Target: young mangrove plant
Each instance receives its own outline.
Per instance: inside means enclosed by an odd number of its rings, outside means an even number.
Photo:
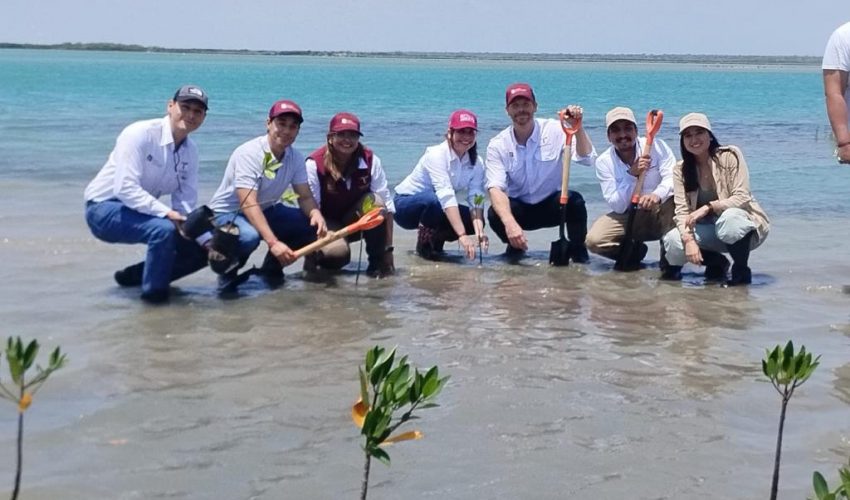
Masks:
[[[11,499],[16,500],[19,494],[22,470],[23,430],[24,414],[31,404],[36,393],[51,374],[65,365],[67,361],[65,355],[61,354],[59,346],[51,353],[47,367],[36,366],[37,373],[31,379],[27,379],[27,372],[32,366],[35,361],[40,347],[37,341],[33,340],[25,346],[19,337],[13,338],[9,336],[5,352],[12,383],[11,389],[0,382],[0,398],[6,399],[17,405],[18,409],[17,450],[17,464],[13,490]]]
[[[407,355],[397,360],[395,347],[389,351],[379,346],[375,346],[367,352],[364,366],[358,368],[360,383],[360,397],[352,408],[352,418],[356,425],[361,428],[361,434],[365,439],[364,447],[365,459],[361,490],[361,500],[365,500],[367,496],[371,461],[373,457],[389,466],[390,458],[384,447],[397,442],[422,438],[422,434],[415,430],[392,435],[404,423],[414,418],[413,411],[439,406],[434,402],[436,397],[441,391],[449,377],[440,378],[437,365],[422,373],[407,362]]]
[[[776,447],[774,468],[770,496],[770,500],[776,500],[778,491],[779,474],[782,442],[787,405],[795,390],[809,378],[819,364],[820,355],[813,359],[811,353],[807,353],[805,346],[801,346],[799,352],[795,353],[792,341],[788,341],[784,348],[779,344],[772,350],[766,350],[766,356],[762,361],[762,369],[764,374],[770,381],[782,399]]]
[[[813,475],[813,485],[816,497],[816,500],[829,500],[850,499],[850,465],[839,469],[839,473],[840,483],[834,491],[830,491],[829,487],[823,475],[816,471]]]

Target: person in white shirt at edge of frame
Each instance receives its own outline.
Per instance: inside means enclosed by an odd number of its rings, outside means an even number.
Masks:
[[[184,85],[179,88],[167,105],[167,115],[163,118],[134,122],[121,132],[105,164],[85,190],[86,221],[93,235],[99,239],[111,243],[147,244],[147,253],[144,261],[118,271],[114,274],[115,282],[124,287],[141,286],[141,298],[148,303],[165,303],[170,297],[169,283],[207,266],[206,251],[201,245],[180,236],[178,226],[194,208],[197,201],[198,170],[199,166],[197,146],[188,136],[204,123],[208,108],[208,96],[201,88],[193,85]],[[162,195],[171,195],[170,206],[158,200]]]
[[[836,29],[829,38],[823,57],[822,64],[823,81],[827,113],[836,143],[835,154],[839,163],[846,164],[850,163],[850,127],[847,122],[850,118],[850,88],[848,88],[848,74],[850,70],[850,21]]]
[[[219,292],[224,293],[234,292],[242,280],[238,271],[262,240],[267,244],[268,251],[258,272],[272,288],[283,283],[283,268],[297,260],[295,250],[312,242],[327,233],[326,223],[309,188],[303,155],[293,147],[303,121],[302,110],[294,101],[283,99],[274,103],[269,110],[266,122],[267,133],[250,140],[236,148],[230,157],[221,183],[209,204],[220,226],[231,222],[238,227],[238,253],[236,265],[224,270],[219,277]],[[289,185],[298,196],[298,208],[286,206],[281,199]]]
[[[309,272],[316,271],[318,267],[331,270],[341,269],[351,261],[350,242],[364,239],[368,261],[366,275],[375,278],[384,278],[395,274],[393,251],[393,214],[395,210],[380,158],[361,142],[362,133],[360,119],[352,113],[340,112],[332,117],[326,137],[326,143],[308,156],[306,163],[309,184],[312,193],[331,229],[337,230],[354,222],[375,207],[383,208],[384,221],[374,228],[352,234],[333,242],[305,259],[305,270]]]
[[[645,241],[660,240],[673,226],[674,203],[673,198],[673,169],[676,159],[671,149],[663,140],[656,138],[653,142],[651,151],[645,151],[646,137],[638,137],[637,123],[633,111],[626,107],[615,107],[606,114],[606,132],[611,146],[597,157],[595,164],[596,175],[600,183],[603,197],[611,211],[599,217],[592,225],[587,234],[586,244],[590,252],[615,260],[619,256],[621,242],[625,236],[632,195],[640,174],[645,176],[633,222],[631,238],[640,242],[640,249],[635,257],[638,261],[630,264],[639,264],[648,250]],[[666,265],[662,244],[661,267],[665,269]]]
[[[560,190],[562,175],[562,154],[566,136],[558,119],[534,119],[538,104],[531,86],[525,83],[515,83],[507,87],[505,95],[506,111],[513,123],[489,141],[485,163],[485,184],[490,196],[491,206],[488,212],[489,225],[503,243],[507,243],[506,255],[513,259],[520,257],[528,250],[528,240],[524,231],[560,226]],[[587,213],[584,199],[577,191],[569,190],[566,208],[566,227],[570,243],[570,257],[574,262],[587,263],[588,257],[585,241],[587,229]],[[572,162],[592,166],[597,153],[586,131],[581,127],[576,134],[572,146]],[[571,125],[584,114],[579,105],[569,105],[564,110]]]
[[[443,246],[445,241],[458,241],[463,253],[470,259],[475,259],[477,246],[484,252],[489,248],[489,241],[484,232],[483,208],[484,194],[484,160],[478,155],[477,146],[478,121],[476,115],[470,111],[461,108],[450,115],[445,142],[428,147],[412,171],[395,189],[396,222],[405,229],[418,229],[416,251],[424,259],[439,260],[443,253]],[[467,205],[460,204],[458,198],[467,193]]]

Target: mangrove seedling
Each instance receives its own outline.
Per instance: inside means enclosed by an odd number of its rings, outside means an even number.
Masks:
[[[813,359],[811,353],[807,353],[805,346],[801,346],[799,352],[795,353],[793,343],[789,340],[785,347],[778,345],[772,350],[766,350],[766,356],[762,361],[762,369],[764,374],[770,381],[782,398],[779,424],[777,437],[774,468],[770,496],[770,500],[776,500],[778,491],[779,474],[782,442],[787,405],[795,390],[809,378],[819,364],[820,355]]]
[[[388,351],[378,345],[367,351],[364,366],[358,368],[360,383],[360,397],[352,408],[352,418],[356,425],[361,428],[361,434],[365,439],[364,447],[365,459],[360,500],[365,500],[367,496],[371,461],[373,457],[387,465],[390,465],[390,457],[383,447],[397,442],[422,438],[421,432],[414,430],[392,435],[396,430],[406,422],[414,418],[414,411],[438,406],[434,401],[444,386],[449,377],[440,378],[437,365],[422,373],[407,362],[407,355],[397,360],[395,348]]]
[[[840,483],[834,491],[830,491],[829,487],[823,475],[816,471],[813,475],[813,485],[816,497],[816,500],[829,500],[850,499],[850,465],[839,469],[839,473]]]
[[[480,194],[476,194],[473,198],[473,202],[476,209],[481,211],[483,216],[483,210],[485,199],[484,195]],[[478,239],[479,253],[479,265],[483,265],[483,261],[482,242],[481,238]]]
[[[17,465],[13,491],[11,499],[16,500],[19,494],[22,470],[23,426],[24,413],[32,403],[34,396],[51,374],[65,365],[67,361],[65,355],[60,353],[60,348],[56,347],[49,357],[49,363],[46,369],[37,364],[35,376],[28,380],[27,373],[35,361],[40,347],[37,341],[33,340],[25,346],[19,337],[13,338],[9,336],[5,352],[13,386],[9,388],[0,382],[0,398],[6,399],[17,405],[18,409],[17,450]]]

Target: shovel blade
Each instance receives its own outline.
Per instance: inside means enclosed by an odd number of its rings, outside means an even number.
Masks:
[[[622,241],[620,245],[620,250],[614,265],[614,270],[629,272],[639,270],[641,261],[645,255],[646,247],[642,242],[629,238]]]
[[[550,265],[557,266],[565,266],[569,265],[570,255],[570,242],[564,238],[551,242],[549,261]]]

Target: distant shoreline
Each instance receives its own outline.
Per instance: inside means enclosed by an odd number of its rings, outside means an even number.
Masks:
[[[813,56],[704,55],[682,54],[565,54],[531,53],[417,52],[391,51],[383,52],[329,51],[283,51],[236,49],[184,49],[109,43],[82,43],[40,44],[0,43],[0,49],[22,49],[136,52],[241,55],[286,56],[385,58],[511,61],[606,63],[672,63],[716,65],[771,66],[819,66],[822,58]]]

